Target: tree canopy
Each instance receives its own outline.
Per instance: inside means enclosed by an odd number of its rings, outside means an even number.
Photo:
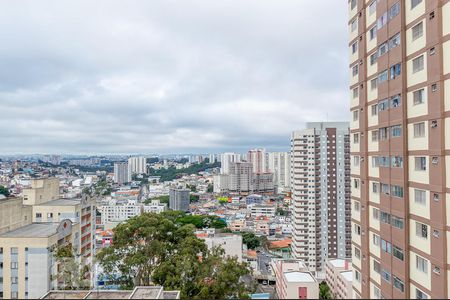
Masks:
[[[250,232],[244,232],[243,234],[242,232],[243,243],[247,245],[248,249],[255,249],[261,246],[261,242],[260,238],[255,235],[254,233]]]
[[[191,174],[196,174],[210,168],[220,167],[220,163],[215,163],[211,164],[204,162],[200,163],[194,164],[186,168],[181,169],[177,169],[174,167],[170,167],[167,169],[160,169],[156,170],[152,168],[149,169],[149,176],[160,176],[160,181],[162,182],[166,181],[170,181],[174,179],[179,178],[184,174],[190,175]]]
[[[178,212],[168,212],[160,214],[145,213],[120,224],[115,228],[112,245],[101,250],[97,257],[109,279],[125,288],[130,288],[139,285],[159,284],[170,290],[180,290],[182,298],[245,298],[253,291],[252,287],[247,286],[240,280],[242,276],[250,274],[250,270],[246,264],[238,262],[236,258],[223,258],[223,250],[215,249],[209,250],[203,240],[197,238],[194,233],[195,225],[176,222],[185,214]]]
[[[6,196],[7,198],[10,194],[9,190],[5,187],[1,185],[0,186],[0,194]]]

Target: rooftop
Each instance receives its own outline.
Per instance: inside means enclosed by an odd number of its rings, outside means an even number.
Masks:
[[[344,271],[339,273],[344,277],[345,281],[346,280],[350,282],[354,281],[353,280],[353,272],[351,271]]]
[[[135,287],[134,290],[97,290],[75,291],[50,291],[41,297],[40,299],[180,299],[180,291],[163,291],[163,287],[159,286],[143,286],[141,287]]]
[[[49,237],[55,234],[60,223],[33,223],[2,234],[1,233],[0,238],[44,238]]]
[[[58,200],[54,200],[47,202],[39,204],[38,206],[71,206],[78,205],[81,203],[81,199],[56,199]]]
[[[332,260],[327,261],[335,267],[338,268],[344,268],[346,265],[347,263],[347,266],[351,264],[347,261],[343,259],[330,259]]]
[[[278,249],[285,248],[289,247],[292,243],[292,240],[290,239],[287,239],[283,240],[270,242],[269,247],[271,249]]]
[[[287,272],[283,274],[285,275],[284,276],[288,282],[316,282],[315,278],[308,272]]]

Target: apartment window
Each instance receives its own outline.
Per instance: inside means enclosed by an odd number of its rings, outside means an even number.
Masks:
[[[400,35],[400,33],[398,33],[392,37],[389,41],[389,49],[392,49],[400,45],[401,40]]]
[[[11,284],[17,284],[18,282],[18,277],[11,277]]]
[[[18,254],[18,248],[16,247],[12,247],[11,250],[11,252],[9,253],[13,254],[11,255]]]
[[[359,70],[358,65],[356,65],[352,67],[352,75],[353,77],[358,75]]]
[[[405,228],[404,227],[404,221],[403,219],[393,215],[391,217],[391,225],[396,228],[401,229]]]
[[[361,275],[359,271],[355,270],[355,277],[356,281],[361,282]]]
[[[392,185],[391,188],[392,192],[392,196],[400,198],[403,198],[403,187],[394,185]]]
[[[422,205],[426,205],[426,192],[425,190],[415,189],[414,191],[414,195],[415,203]]]
[[[398,2],[396,3],[390,8],[389,13],[389,19],[392,19],[398,15],[400,11],[400,3]]]
[[[11,299],[18,299],[18,292],[11,292]]]
[[[351,5],[351,10],[352,10],[356,7],[357,1],[356,0],[352,0],[350,1]]]
[[[423,88],[413,92],[413,105],[417,105],[425,103],[424,102],[424,90]]]
[[[351,47],[352,47],[352,54],[355,54],[357,52],[358,48],[358,43],[357,41],[353,43]]]
[[[377,34],[377,27],[375,26],[373,27],[369,30],[370,36],[370,40],[374,40],[372,39],[376,38]]]
[[[42,213],[36,213],[36,218],[42,218]]]
[[[415,170],[418,171],[426,171],[426,157],[415,157]]]
[[[421,0],[410,0],[411,2],[411,9],[413,9],[423,1]]]
[[[380,166],[380,161],[378,156],[374,156],[373,158],[372,156],[372,167],[374,167],[375,168]]]
[[[377,52],[374,52],[374,53],[370,55],[370,64],[373,65],[377,62],[377,58],[378,58]]]
[[[355,224],[354,229],[355,234],[360,235],[361,235],[361,227],[359,225]]]
[[[387,20],[388,16],[387,17],[387,12],[385,12],[377,21],[377,28],[380,29],[387,24]]]
[[[399,75],[400,77],[401,71],[401,64],[399,63],[393,66],[391,66],[390,71],[390,79],[392,80],[398,77]]]
[[[358,18],[355,18],[351,23],[351,32],[354,32],[357,28],[357,24]]]
[[[11,269],[18,269],[18,262],[11,262]]]
[[[387,140],[388,138],[388,129],[386,128],[380,128],[379,131],[379,140]]]
[[[376,234],[373,234],[373,244],[377,246],[381,245],[380,244],[380,236]]]
[[[436,83],[431,85],[432,92],[436,92],[437,90],[437,84]]]
[[[359,179],[354,179],[354,187],[355,189],[359,189]]]
[[[382,43],[379,47],[377,53],[378,51],[378,57],[379,57],[385,54],[386,52],[387,54],[388,48],[388,44],[385,42],[386,43]]]
[[[53,213],[47,213],[47,218],[53,218]]]
[[[354,111],[353,112],[353,121],[357,121],[359,117],[359,112],[360,111],[356,110]]]
[[[358,144],[359,142],[359,135],[360,134],[357,133],[353,134],[353,142],[354,144]]]
[[[361,257],[361,253],[360,249],[359,249],[355,247],[354,250],[354,254],[356,258],[360,259]]]
[[[402,280],[395,276],[393,276],[393,284],[395,288],[396,288],[403,293],[404,291],[404,284]]]
[[[380,213],[380,218],[381,222],[388,224],[390,224],[391,223],[390,214],[382,211]]]
[[[392,97],[391,98],[391,107],[394,108],[399,107],[401,104],[401,95],[396,95]]]
[[[384,269],[382,269],[381,273],[381,277],[386,281],[390,283],[391,281],[391,273],[388,271]]]
[[[373,90],[377,89],[378,80],[379,79],[375,78],[371,80],[371,90]]]
[[[403,157],[401,156],[395,156],[391,157],[391,163],[393,164],[391,164],[393,168],[402,168],[403,166]]]
[[[377,0],[375,0],[371,2],[369,6],[369,15],[371,15],[376,12],[377,2]]]
[[[414,59],[413,59],[412,63],[413,69],[413,73],[416,73],[423,70],[424,68],[424,55],[422,55],[418,57]]]
[[[360,157],[358,156],[354,156],[353,159],[353,164],[355,167],[359,167],[360,163]]]
[[[420,271],[426,274],[428,273],[428,260],[419,256],[420,255],[416,255],[416,268]]]
[[[373,287],[374,291],[374,295],[375,299],[382,299],[383,297],[381,293],[381,291],[378,287],[374,286]]]
[[[389,195],[389,185],[387,184],[382,183],[380,186],[381,186],[381,192],[384,194]]]
[[[404,253],[402,249],[394,245],[393,246],[393,253],[392,253],[394,257],[395,257],[402,261],[404,260]]]
[[[354,99],[358,97],[359,96],[359,92],[358,88],[354,88],[353,91],[353,97]]]
[[[378,192],[379,194],[379,183],[374,183],[376,182],[372,183],[372,192],[377,194]]]
[[[396,125],[391,127],[391,136],[394,137],[400,137],[401,135],[401,125]]]
[[[391,243],[388,242],[383,239],[381,239],[381,248],[383,251],[388,253],[392,253],[392,247]]]
[[[355,201],[354,204],[354,210],[358,212],[360,211],[360,206],[359,202]]]
[[[381,270],[381,266],[379,262],[375,260],[373,262],[373,269],[376,273],[380,274]]]
[[[376,116],[378,113],[378,107],[377,107],[378,105],[376,104],[374,105],[372,105],[371,108],[371,114],[372,116]]]
[[[418,237],[427,239],[428,235],[428,227],[427,225],[416,221],[416,236]]]
[[[372,136],[372,142],[377,142],[378,140],[378,136],[379,138],[378,134],[378,130],[375,130],[371,132]]]
[[[412,27],[412,41],[414,41],[423,36],[423,21]]]
[[[385,99],[378,102],[378,110],[381,111],[387,110],[389,107],[389,103],[387,99]]]
[[[413,125],[414,133],[414,138],[418,138],[425,137],[425,123],[423,122],[419,123],[417,123]]]
[[[380,73],[379,72],[378,78],[378,82],[380,83],[384,82],[388,80],[388,70],[386,70],[384,71]]]

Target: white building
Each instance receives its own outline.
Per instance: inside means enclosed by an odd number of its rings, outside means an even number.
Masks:
[[[129,200],[123,204],[117,204],[113,202],[109,205],[105,205],[98,208],[101,214],[101,220],[102,224],[113,223],[119,223],[127,220],[131,218],[139,215],[144,212],[160,213],[166,210],[167,206],[163,204],[158,200],[154,200],[149,204],[145,205],[143,204],[139,204],[134,200]]]
[[[119,184],[123,184],[129,182],[131,182],[131,174],[129,171],[128,163],[124,162],[115,162],[114,165],[114,182]]]
[[[145,174],[147,173],[146,158],[144,157],[131,157],[128,159],[128,163],[129,171],[131,175],[136,174]]]
[[[293,132],[291,143],[291,152],[292,196],[294,209],[293,218],[293,234],[292,253],[295,258],[305,261],[312,272],[323,272],[325,261],[331,258],[345,258],[351,256],[350,215],[349,136],[349,124],[345,122],[334,122],[330,123],[307,123],[307,129]]]
[[[278,193],[289,192],[291,187],[290,178],[291,174],[290,167],[290,152],[267,152],[268,164],[268,172],[274,173],[274,183],[277,189]]]
[[[259,216],[269,217],[271,218],[275,216],[276,210],[276,206],[274,205],[253,204],[252,204],[249,206],[251,212],[251,216],[254,217],[261,217]]]
[[[229,190],[237,192],[249,192],[253,191],[253,167],[252,163],[242,162],[237,162],[235,163],[231,163],[229,169],[230,179],[229,186]]]
[[[189,189],[181,188],[171,188],[169,191],[169,208],[173,210],[186,211],[190,210],[189,209],[190,199],[190,191]]]
[[[267,158],[265,149],[252,149],[254,150],[249,150],[247,156],[247,162],[248,162],[252,163],[253,167],[253,172],[256,173],[262,173],[267,172]]]
[[[227,257],[237,257],[238,262],[242,262],[242,251],[243,245],[242,236],[240,235],[228,233],[215,233],[215,229],[207,229],[203,230],[196,231],[197,237],[204,240],[209,249],[220,246],[224,251],[224,255]]]
[[[224,153],[220,155],[221,169],[221,174],[229,174],[230,172],[230,164],[233,163],[240,162],[241,160],[241,155],[236,153]]]
[[[230,175],[226,174],[217,174],[219,175],[214,175],[213,178],[214,183],[213,188],[214,193],[220,193],[227,192],[229,191],[230,183]]]
[[[308,270],[308,268],[304,262],[300,260],[273,259],[271,263],[272,269],[274,271],[276,279],[276,291],[279,299],[319,299],[319,283]]]
[[[352,284],[353,272],[351,266],[351,261],[342,259],[332,259],[326,262],[325,271],[325,279],[335,299],[348,299],[352,298],[353,293],[352,288]]]

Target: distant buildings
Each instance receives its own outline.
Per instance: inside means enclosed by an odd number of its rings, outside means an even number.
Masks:
[[[190,199],[190,191],[189,189],[181,188],[171,188],[169,191],[169,208],[173,210],[186,211],[190,210],[189,209]]]
[[[229,168],[229,173],[228,173],[230,177],[229,182],[229,190],[233,192],[249,192],[253,191],[253,167],[252,163],[244,162],[236,162],[234,163],[230,163]]]
[[[300,260],[273,259],[271,264],[276,278],[276,290],[278,295],[278,299],[319,299],[319,283],[309,271],[308,268],[304,262]]]
[[[291,183],[290,179],[291,175],[290,166],[291,161],[290,158],[290,152],[268,152],[267,155],[268,164],[267,171],[273,173],[273,181],[277,189],[278,193],[290,192]]]
[[[114,165],[114,182],[118,184],[122,184],[126,183],[131,182],[132,178],[131,173],[130,174],[128,163],[124,162],[115,162]]]
[[[253,217],[262,217],[260,216],[269,217],[274,217],[276,212],[276,206],[271,204],[252,204],[250,205],[249,205],[252,218]]]
[[[221,247],[224,251],[224,257],[237,257],[238,262],[242,262],[242,251],[243,243],[242,236],[237,234],[225,233],[216,233],[214,229],[207,229],[201,230],[196,232],[196,236],[201,239],[203,239],[210,250],[215,247]]]
[[[128,160],[128,168],[129,172],[131,175],[136,174],[146,174],[147,172],[146,158],[144,157],[130,157]]]
[[[327,260],[325,270],[326,270],[325,279],[333,295],[334,299],[349,299],[353,298],[352,285],[353,272],[350,259],[346,260],[342,259],[332,259],[328,261]]]
[[[323,272],[325,261],[330,258],[346,258],[351,256],[350,201],[350,187],[349,124],[345,122],[329,123],[307,123],[307,129],[293,132],[291,143],[292,158],[291,163],[292,185],[292,196],[294,205],[293,222],[293,237],[292,252],[294,257],[303,260],[313,272]]]
[[[139,286],[131,290],[52,290],[41,295],[40,299],[180,299],[180,291],[164,291],[164,288],[160,286]]]
[[[241,155],[236,153],[224,153],[220,155],[221,169],[221,174],[229,174],[230,172],[230,167],[231,163],[241,162]]]
[[[267,172],[267,158],[265,149],[256,149],[248,151],[247,158],[247,162],[251,163],[253,167],[253,172],[259,174],[257,173],[262,173]]]
[[[131,218],[139,215],[145,212],[157,213],[158,214],[166,210],[167,206],[163,204],[158,200],[154,200],[149,204],[138,203],[134,200],[128,200],[128,201],[121,203],[114,202],[109,205],[104,205],[98,208],[101,213],[101,223],[105,225],[112,223],[119,223],[127,220]]]

